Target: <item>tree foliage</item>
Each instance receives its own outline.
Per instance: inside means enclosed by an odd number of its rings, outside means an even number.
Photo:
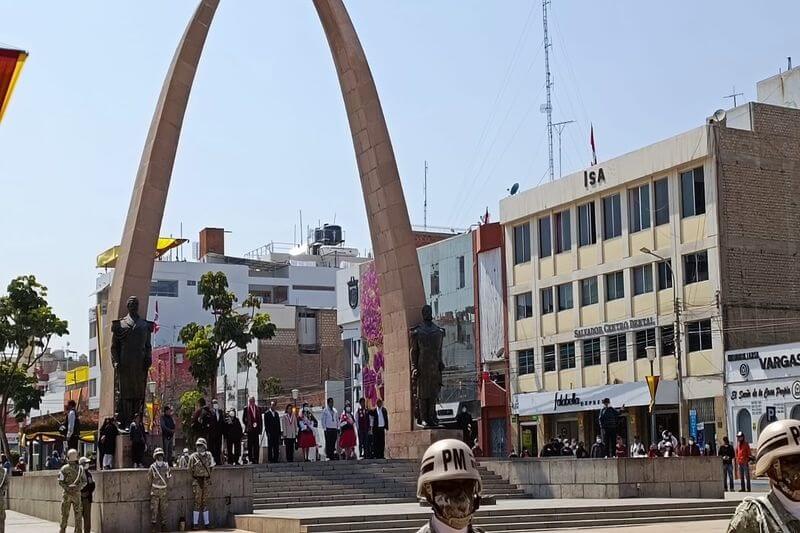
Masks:
[[[186,354],[190,362],[190,371],[201,389],[205,390],[212,384],[221,360],[228,351],[235,348],[246,350],[249,343],[254,339],[269,339],[275,335],[275,325],[271,323],[269,314],[257,312],[261,304],[259,299],[250,294],[240,308],[236,309],[237,297],[229,289],[227,277],[223,272],[206,272],[198,282],[198,291],[203,297],[203,309],[210,312],[214,318],[211,325],[202,326],[195,323],[188,324],[181,329],[178,337],[186,346]]]
[[[278,377],[270,376],[263,380],[262,385],[263,389],[265,393],[268,398],[273,398],[277,396],[282,392],[282,388],[281,381]]]
[[[179,400],[179,407],[178,414],[181,422],[182,430],[187,443],[193,443],[197,436],[194,431],[191,422],[197,402],[203,395],[202,391],[192,390],[182,394]]]

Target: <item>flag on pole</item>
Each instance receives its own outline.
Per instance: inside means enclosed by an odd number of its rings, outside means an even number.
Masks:
[[[592,165],[596,165],[597,163],[597,159],[596,148],[593,129],[593,125],[591,125],[590,134],[590,143],[592,151]]]
[[[155,311],[153,327],[153,333],[157,333],[160,329],[159,320],[159,313],[158,302],[156,299],[155,306]]]
[[[25,61],[29,55],[25,51],[0,47],[0,121],[2,121],[3,116],[10,100],[11,95]]]

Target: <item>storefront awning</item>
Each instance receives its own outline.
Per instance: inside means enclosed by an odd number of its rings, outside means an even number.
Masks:
[[[513,413],[522,416],[593,410],[598,410],[602,408],[602,402],[603,398],[609,398],[613,407],[621,407],[646,406],[650,404],[650,393],[646,382],[636,382],[566,390],[532,393],[522,393],[514,395],[514,408]],[[659,383],[656,398],[656,405],[678,404],[677,382],[664,380]]]
[[[117,245],[103,252],[97,256],[96,268],[115,268],[121,246]],[[187,239],[183,239],[168,237],[159,237],[154,256],[155,258],[159,258],[169,251],[187,242]]]

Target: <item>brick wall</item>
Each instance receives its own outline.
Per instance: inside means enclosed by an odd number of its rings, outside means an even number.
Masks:
[[[800,262],[797,255],[800,247],[800,110],[753,103],[753,131],[718,128],[717,140],[722,300],[725,345],[727,350],[800,341]]]

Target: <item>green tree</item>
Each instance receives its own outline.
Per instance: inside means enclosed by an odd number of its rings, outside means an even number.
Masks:
[[[41,396],[35,389],[36,379],[30,375],[32,369],[48,349],[53,335],[58,337],[68,334],[68,323],[57,317],[47,301],[47,288],[39,283],[33,275],[16,277],[8,286],[5,294],[0,297],[0,353],[3,357],[0,366],[0,427],[4,428],[9,413],[18,418],[24,416],[33,408],[38,407]],[[3,452],[9,455],[8,442],[4,431],[0,431],[0,444]]]
[[[203,392],[196,390],[191,390],[182,394],[179,400],[179,407],[178,414],[180,419],[183,434],[188,447],[193,448],[187,444],[192,444],[197,436],[191,423],[193,414],[198,400],[203,396]]]
[[[227,276],[222,272],[206,272],[198,281],[198,291],[203,297],[203,309],[211,312],[214,322],[210,325],[202,326],[195,323],[188,324],[181,329],[178,337],[186,346],[186,354],[190,362],[190,370],[200,389],[204,391],[213,383],[221,360],[227,352],[235,348],[246,350],[249,343],[254,339],[269,339],[275,335],[275,325],[271,323],[269,314],[257,312],[261,304],[259,298],[249,295],[241,305],[242,312],[234,308],[237,301],[235,294],[228,289]],[[248,361],[254,361],[258,367],[258,360],[255,354],[248,354]]]
[[[268,399],[279,395],[282,391],[281,380],[277,377],[271,376],[262,381],[262,387]]]

